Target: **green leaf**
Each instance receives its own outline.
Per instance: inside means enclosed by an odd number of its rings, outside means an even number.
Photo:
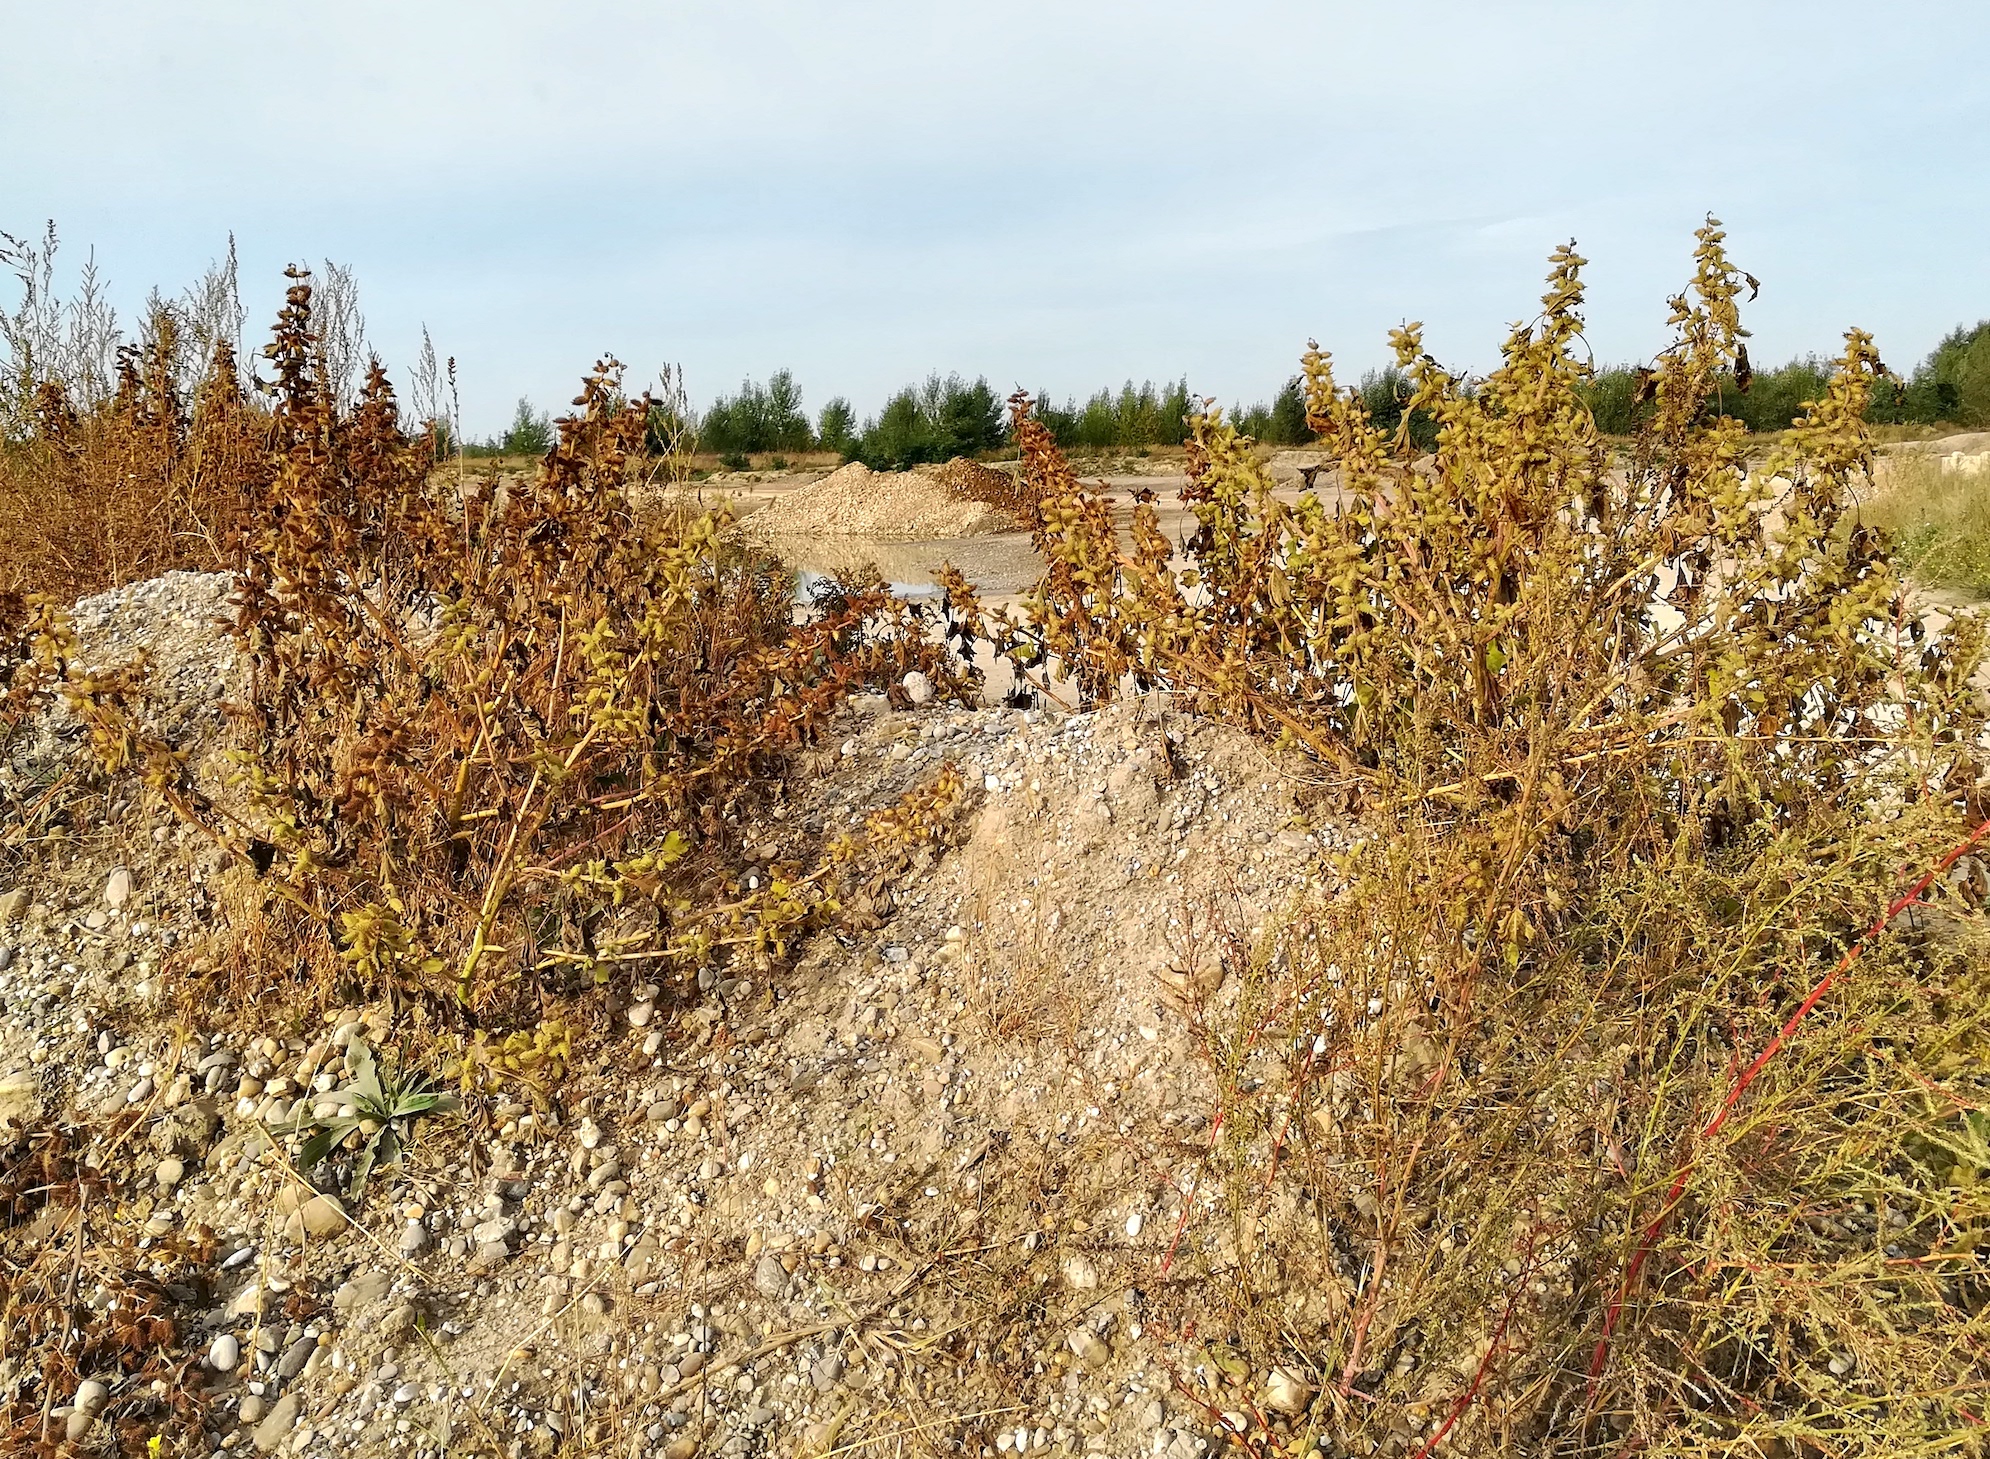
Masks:
[[[385,1106],[385,1099],[375,1060],[371,1051],[355,1037],[353,1044],[359,1051],[353,1062],[354,1074],[352,1088],[359,1098],[377,1107]]]
[[[327,1156],[332,1148],[356,1125],[356,1121],[334,1120],[322,1127],[306,1143],[300,1152],[296,1162],[300,1171],[308,1171]]]

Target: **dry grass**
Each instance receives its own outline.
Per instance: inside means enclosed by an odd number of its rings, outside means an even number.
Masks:
[[[1355,498],[1343,512],[1281,502],[1254,452],[1218,417],[1196,423],[1187,572],[1143,509],[1126,554],[1105,500],[1083,487],[1021,400],[1016,427],[1050,568],[1018,619],[992,614],[984,629],[1022,665],[1058,660],[1090,702],[1128,681],[1165,688],[1313,754],[1356,810],[1361,841],[1280,930],[1215,942],[1242,997],[1225,1021],[1197,1013],[1222,1102],[1209,1174],[1223,1183],[1250,1301],[1240,1338],[1256,1371],[1276,1362],[1305,1392],[1302,1412],[1252,1418],[1259,1453],[1303,1429],[1376,1453],[1925,1453],[1968,1447],[1990,1388],[1980,1357],[1989,1334],[1976,1248],[1990,1227],[1973,1155],[1953,1161],[1990,1089],[1970,1050],[1988,1045],[1979,913],[1937,888],[1963,940],[1879,934],[1850,969],[1832,967],[1900,888],[1983,821],[1982,720],[1968,686],[1983,636],[1969,619],[1944,643],[1908,642],[1903,585],[1851,493],[1872,459],[1862,417],[1878,359],[1854,330],[1825,397],[1752,475],[1742,431],[1705,407],[1739,353],[1741,279],[1709,224],[1625,470],[1613,471],[1581,397],[1579,258],[1558,254],[1540,318],[1509,339],[1502,370],[1468,390],[1426,356],[1414,327],[1395,340],[1414,400],[1442,432],[1428,463],[1405,433],[1381,434],[1318,350],[1307,356],[1308,406]]]
[[[1940,458],[1931,451],[1901,450],[1890,455],[1878,477],[1878,486],[1864,506],[1863,517],[1893,535],[1898,559],[1916,580],[1930,586],[1954,589],[1975,596],[1990,594],[1990,474],[1967,475],[1943,471]]]

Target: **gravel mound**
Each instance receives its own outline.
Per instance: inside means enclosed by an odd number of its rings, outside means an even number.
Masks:
[[[227,600],[234,584],[230,574],[177,571],[78,600],[70,612],[81,668],[102,669],[128,662],[141,650],[149,657],[141,712],[143,729],[193,751],[197,768],[204,753],[220,743],[225,725],[221,704],[239,685],[242,664],[224,626],[233,614]],[[65,769],[85,744],[87,729],[58,698],[21,728],[0,760],[0,791],[49,782]]]
[[[448,1431],[502,1435],[504,1454],[535,1459],[578,1448],[664,1459],[820,1454],[902,1433],[906,1392],[931,1406],[935,1453],[1200,1459],[1241,1433],[1285,1440],[1303,1396],[1280,1370],[1235,1359],[1215,1378],[1196,1327],[1226,1310],[1255,1255],[1233,1241],[1233,1193],[1202,1175],[1225,1109],[1200,1019],[1235,1027],[1249,1010],[1206,928],[1253,936],[1308,891],[1343,832],[1303,811],[1296,780],[1259,744],[1149,698],[1085,714],[952,707],[909,692],[907,705],[861,695],[797,762],[781,804],[743,829],[754,863],[812,865],[835,839],[952,765],[968,787],[955,827],[785,964],[748,978],[715,974],[682,997],[630,978],[606,987],[560,1081],[471,1091],[464,1113],[423,1116],[409,1154],[351,1193],[344,1158],[298,1173],[296,1122],[333,1118],[366,1050],[401,1051],[409,1028],[385,1003],[309,1006],[296,985],[218,993],[266,894],[257,875],[147,797],[76,781],[59,807],[64,835],[37,834],[0,861],[0,1177],[67,1150],[127,1197],[65,1227],[63,1209],[0,1222],[0,1262],[57,1293],[78,1266],[105,1290],[141,1276],[167,1326],[144,1370],[45,1379],[62,1330],[0,1366],[0,1410],[45,1414],[49,1443],[108,1445],[119,1425],[145,1421],[187,1452],[443,1459]],[[88,663],[150,654],[146,711],[212,762],[227,742],[221,708],[244,668],[225,630],[229,578],[177,573],[79,602],[72,615]],[[1338,1322],[1301,1203],[1265,1187],[1246,1216],[1290,1283],[1284,1321],[1316,1343]],[[19,801],[81,764],[80,730],[55,710],[2,747]],[[424,1077],[457,1086],[443,1048],[416,1045]],[[899,482],[956,506],[942,467]],[[167,1416],[154,1374],[185,1400]],[[92,1342],[114,1324],[91,1306]]]
[[[1000,506],[968,494],[951,479],[935,472],[877,473],[854,461],[820,480],[774,501],[742,523],[743,530],[758,536],[784,535],[793,536],[846,535],[888,540],[939,540],[1017,530],[1016,519]],[[941,470],[965,467],[980,472],[972,463],[958,461]]]

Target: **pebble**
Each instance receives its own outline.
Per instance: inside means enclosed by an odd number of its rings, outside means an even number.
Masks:
[[[411,1220],[404,1225],[399,1245],[400,1253],[407,1258],[419,1256],[427,1251],[431,1243],[430,1233],[421,1221]]]
[[[345,1223],[343,1205],[337,1197],[327,1194],[318,1194],[303,1203],[286,1221],[285,1233],[291,1240],[300,1240],[305,1236],[323,1238],[335,1235],[344,1229]]]
[[[185,1167],[181,1159],[169,1158],[159,1162],[155,1170],[155,1182],[163,1190],[169,1191],[176,1187],[184,1177]]]
[[[276,1370],[280,1379],[287,1381],[296,1377],[303,1369],[317,1348],[315,1339],[308,1336],[299,1336],[284,1349]]]
[[[102,1381],[87,1380],[79,1384],[74,1396],[73,1406],[76,1410],[93,1417],[102,1411],[109,1399],[109,1388]]]
[[[222,1333],[214,1339],[209,1348],[207,1357],[208,1367],[217,1372],[229,1372],[234,1369],[240,1358],[239,1342],[232,1333]]]
[[[253,1441],[259,1450],[270,1452],[285,1440],[296,1425],[302,1409],[302,1398],[294,1392],[282,1396],[256,1426],[253,1435]]]
[[[1099,1286],[1099,1274],[1095,1264],[1088,1258],[1082,1255],[1072,1255],[1063,1261],[1061,1268],[1066,1284],[1075,1290],[1093,1290]]]
[[[1283,1414],[1294,1416],[1304,1413],[1311,1402],[1314,1390],[1312,1385],[1284,1368],[1274,1367],[1268,1376],[1265,1389],[1265,1401],[1267,1406]]]
[[[120,866],[112,870],[107,880],[102,898],[110,908],[121,908],[129,899],[132,889],[132,875],[128,867]]]
[[[761,1255],[754,1271],[753,1281],[756,1288],[762,1295],[770,1299],[778,1298],[786,1288],[789,1274],[779,1258],[771,1253]]]
[[[1111,1357],[1110,1349],[1103,1339],[1087,1327],[1072,1331],[1067,1341],[1074,1354],[1089,1367],[1103,1366]]]

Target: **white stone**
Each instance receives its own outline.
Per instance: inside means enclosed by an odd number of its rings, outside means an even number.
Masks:
[[[1073,1255],[1066,1258],[1061,1268],[1066,1284],[1076,1290],[1093,1290],[1099,1286],[1099,1274],[1095,1265],[1090,1259],[1082,1255]]]

